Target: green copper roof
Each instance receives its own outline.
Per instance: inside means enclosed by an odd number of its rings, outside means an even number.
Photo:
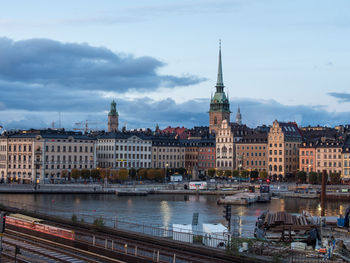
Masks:
[[[108,115],[111,116],[118,116],[118,112],[116,110],[116,102],[113,100],[111,104],[111,106],[110,111]]]

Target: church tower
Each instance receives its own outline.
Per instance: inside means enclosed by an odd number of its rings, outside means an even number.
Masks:
[[[240,112],[240,108],[238,105],[238,108],[236,116],[236,123],[240,125],[242,124],[242,116]]]
[[[214,132],[216,133],[219,128],[220,127],[223,120],[227,120],[228,124],[230,121],[230,108],[229,101],[224,91],[223,76],[222,72],[221,49],[221,44],[220,42],[219,53],[218,74],[217,76],[216,91],[214,95],[211,99],[209,114],[209,130],[210,132]]]
[[[116,109],[116,102],[113,100],[111,104],[111,108],[109,113],[108,116],[108,132],[117,132],[118,130],[118,113]]]

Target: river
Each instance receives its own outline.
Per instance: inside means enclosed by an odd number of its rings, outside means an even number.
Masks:
[[[212,195],[208,196],[202,195],[198,196],[192,195],[155,195],[128,197],[119,197],[115,195],[70,195],[58,194],[52,195],[44,194],[40,195],[22,194],[0,194],[0,201],[1,204],[34,210],[50,214],[71,218],[73,214],[77,215],[79,221],[82,217],[86,222],[92,222],[94,218],[102,216],[107,226],[113,226],[116,218],[120,221],[134,222],[148,226],[170,226],[173,224],[192,224],[193,213],[199,213],[199,226],[202,223],[221,223],[226,224],[223,214],[223,207],[216,204],[217,197]],[[285,198],[287,199],[272,199],[271,203],[256,203],[249,206],[232,206],[232,215],[239,216],[239,231],[242,236],[252,236],[255,222],[257,217],[263,210],[278,211],[284,211],[292,213],[300,213],[304,210],[306,210],[315,216],[320,216],[320,209],[319,200]],[[340,214],[344,214],[349,202],[328,202],[326,205],[326,216],[335,217]]]

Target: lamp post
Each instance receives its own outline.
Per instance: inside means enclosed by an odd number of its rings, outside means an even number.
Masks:
[[[241,171],[242,165],[240,162],[239,167],[239,185],[241,182]]]
[[[308,166],[307,180],[308,183],[310,183],[309,178],[310,171],[311,165],[310,163]]]
[[[167,175],[168,171],[167,173],[168,169],[168,163],[166,163],[166,166],[165,164],[166,168],[165,177],[167,181]]]

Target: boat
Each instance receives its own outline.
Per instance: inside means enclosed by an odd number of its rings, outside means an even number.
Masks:
[[[217,202],[217,204],[222,205],[220,204],[231,205],[248,205],[257,202],[258,198],[259,195],[254,193],[238,193],[238,194],[231,196],[225,196],[220,198]]]

